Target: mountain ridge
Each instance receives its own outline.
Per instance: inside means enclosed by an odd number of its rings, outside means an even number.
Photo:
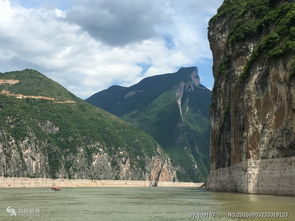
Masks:
[[[86,99],[86,101],[97,106],[95,99],[101,99],[99,106],[103,108],[116,115],[120,115],[124,114],[129,111],[136,108],[145,105],[157,97],[161,93],[174,86],[180,81],[185,79],[185,78],[189,78],[192,72],[197,71],[197,67],[192,67],[186,68],[182,67],[175,73],[169,73],[158,75],[148,77],[133,85],[129,87],[125,87],[117,85],[113,85],[107,89],[101,91],[93,95]],[[140,93],[142,88],[150,91],[148,95],[149,96],[148,100],[143,104],[137,104],[137,106],[130,107],[125,110],[124,109],[125,113],[122,112],[120,105],[116,106],[107,106],[107,104],[111,98],[112,103],[116,103],[126,96],[126,94],[123,96],[124,93],[129,90]],[[115,93],[116,96],[108,96],[109,90],[112,90],[112,93]],[[167,77],[169,77],[169,81],[167,85]],[[201,86],[206,88],[203,85]]]
[[[180,68],[176,73],[174,73],[152,76],[142,80],[138,83],[129,87],[113,86],[95,94],[85,101],[100,107],[120,117],[124,120],[133,124],[148,133],[173,157],[175,166],[179,167],[178,172],[178,178],[183,181],[201,181],[205,180],[209,163],[209,127],[208,114],[211,96],[210,90],[203,86],[200,82],[197,67]]]

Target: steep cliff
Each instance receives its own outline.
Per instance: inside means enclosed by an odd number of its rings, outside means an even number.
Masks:
[[[211,91],[201,84],[196,66],[187,68],[182,68],[175,73],[159,75],[143,79],[142,81],[132,86],[128,87],[113,86],[90,97],[87,101],[110,112],[135,125],[151,135],[165,150],[171,157],[173,163],[177,169],[177,176],[180,181],[203,181],[207,178],[209,163],[209,127],[208,112],[211,99]]]
[[[0,74],[0,176],[11,177],[35,177],[68,178],[109,179],[154,180],[160,179],[170,181],[175,179],[175,172],[168,157],[153,138],[136,128],[131,126],[114,116],[79,99],[62,87],[38,72],[33,70],[25,70]]]
[[[225,0],[215,17],[211,19],[209,26],[209,38],[214,60],[213,68],[215,80],[210,117],[212,129],[211,134],[211,166],[208,184],[209,190],[216,190],[258,193],[295,195],[295,157],[295,40],[295,5],[294,0]]]

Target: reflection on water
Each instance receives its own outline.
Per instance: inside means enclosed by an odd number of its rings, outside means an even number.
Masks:
[[[190,188],[159,188],[66,188],[59,192],[52,192],[48,189],[43,188],[37,189],[0,189],[0,220],[53,220],[63,221],[68,220],[78,220],[86,221],[90,220],[115,221],[124,221],[153,220],[157,221],[192,220],[264,220],[295,220],[295,213],[292,211],[295,207],[295,197],[290,197],[241,194],[208,192],[200,189]],[[228,214],[238,213],[242,214],[242,212],[262,212],[266,214],[269,212],[288,212],[289,217],[277,219],[273,218],[264,219],[260,218],[255,219],[251,218],[228,218]],[[16,216],[12,213],[15,209]]]
[[[250,194],[248,196],[249,200],[255,202],[259,201],[259,196],[258,195]]]

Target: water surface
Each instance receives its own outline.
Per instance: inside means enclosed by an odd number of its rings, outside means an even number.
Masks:
[[[46,188],[18,189],[0,189],[0,220],[17,220],[68,221],[90,221],[129,221],[150,220],[161,221],[190,220],[278,220],[295,221],[295,197],[290,197],[227,193],[219,193],[209,192],[196,188],[171,188],[159,187],[157,188],[65,188],[59,192],[52,192]],[[234,219],[228,217],[228,212],[288,212],[288,218],[259,218],[255,219],[251,218],[242,218]],[[7,212],[7,208],[15,210],[17,216],[12,216]]]

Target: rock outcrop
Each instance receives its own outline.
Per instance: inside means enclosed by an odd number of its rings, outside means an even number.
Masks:
[[[211,19],[209,26],[209,38],[214,60],[213,68],[215,80],[211,111],[211,167],[208,179],[208,190],[227,191],[235,191],[249,193],[295,195],[295,110],[295,30],[295,1],[273,0],[258,1],[250,0],[225,0],[215,17]]]
[[[145,156],[141,162],[144,168],[136,167],[129,161],[130,155],[128,152],[109,153],[105,146],[97,142],[97,143],[81,145],[77,150],[77,154],[70,154],[61,156],[58,165],[58,169],[55,170],[53,178],[82,179],[110,180],[114,179],[119,180],[136,180],[161,181],[172,181],[177,178],[169,158],[158,148],[157,153],[151,157]],[[54,165],[52,162],[48,162],[49,158],[48,154],[49,148],[57,149],[61,147],[52,145],[47,142],[43,142],[33,133],[29,133],[24,140],[17,140],[2,129],[0,132],[0,176],[5,177],[40,177],[49,178],[53,176],[52,172]],[[86,149],[92,149],[94,153],[90,157],[87,152]],[[48,132],[53,133],[56,129],[50,130],[46,128]]]

